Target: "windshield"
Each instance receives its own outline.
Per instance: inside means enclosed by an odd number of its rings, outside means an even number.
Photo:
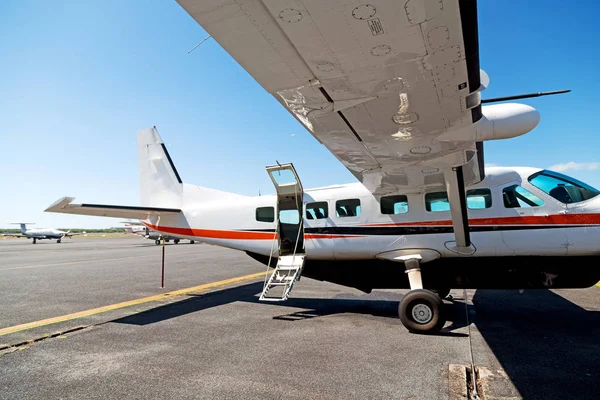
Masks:
[[[548,194],[555,199],[566,204],[574,203],[584,201],[592,198],[600,194],[598,190],[582,182],[575,179],[559,173],[547,170],[543,170],[530,176],[528,180],[531,184]]]

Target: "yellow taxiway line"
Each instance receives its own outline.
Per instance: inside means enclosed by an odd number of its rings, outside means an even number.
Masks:
[[[43,326],[71,320],[132,306],[150,302],[159,301],[168,297],[183,295],[192,292],[205,290],[232,284],[251,280],[265,276],[266,272],[261,272],[205,284],[151,296],[123,302],[101,307],[65,315],[41,320],[0,329],[0,336]]]

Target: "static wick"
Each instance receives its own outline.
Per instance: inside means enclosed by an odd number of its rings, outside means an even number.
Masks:
[[[210,38],[212,37],[209,35],[200,42],[195,46],[187,52],[189,54],[203,43]]]

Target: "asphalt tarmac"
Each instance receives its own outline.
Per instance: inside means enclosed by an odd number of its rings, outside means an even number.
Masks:
[[[480,398],[571,399],[593,399],[600,379],[600,286],[581,290],[527,291],[471,291],[452,290],[453,299],[446,302],[450,321],[438,336],[409,334],[397,318],[398,301],[406,291],[381,290],[368,294],[349,288],[303,278],[295,286],[289,301],[278,303],[258,302],[266,268],[241,252],[186,241],[165,245],[165,288],[160,288],[162,247],[136,237],[126,238],[75,238],[58,244],[54,241],[0,240],[0,399],[151,399],[155,398],[198,399],[466,399],[465,367],[475,364]]]

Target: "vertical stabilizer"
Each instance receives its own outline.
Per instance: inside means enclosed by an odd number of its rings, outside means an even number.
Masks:
[[[26,234],[27,228],[26,226],[28,225],[35,224],[33,223],[15,222],[10,224],[16,225],[20,225],[21,232],[24,236]]]
[[[181,179],[165,146],[155,127],[149,129],[145,129],[138,132],[139,167],[140,171],[140,188],[141,202],[142,206],[177,208],[181,208],[182,202],[183,185]]]

